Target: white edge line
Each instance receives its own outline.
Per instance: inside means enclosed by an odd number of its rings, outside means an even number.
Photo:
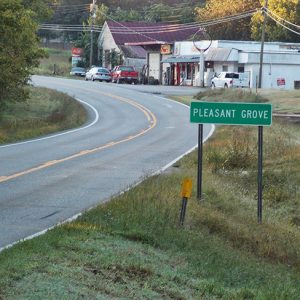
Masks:
[[[45,140],[68,134],[83,130],[84,130],[92,126],[99,121],[99,114],[95,107],[88,103],[75,97],[74,100],[75,98],[78,102],[82,103],[92,109],[92,110],[95,114],[95,117],[93,121],[85,126],[70,130],[66,131],[60,133],[47,136],[40,138],[28,140],[23,142],[13,143],[5,145],[0,146],[0,148],[6,148],[14,146],[22,145]]]
[[[69,223],[76,220],[86,212],[91,210],[99,205],[109,201],[112,197],[116,197],[123,194],[143,182],[143,180],[141,180],[122,191],[112,196],[90,208],[69,218],[50,227],[34,234],[19,240],[15,242],[1,248],[0,249],[0,253],[3,251],[8,249],[22,242],[30,240],[42,235],[55,228],[64,224]],[[193,151],[199,146],[197,144],[183,154],[176,158],[172,161],[163,167],[159,170],[151,174],[150,177],[161,174],[163,172],[179,160]],[[207,141],[212,135],[215,129],[215,124],[211,124],[211,129],[209,133],[203,141]],[[158,97],[160,98],[171,101],[189,108],[189,106],[185,104],[166,98],[162,97]]]

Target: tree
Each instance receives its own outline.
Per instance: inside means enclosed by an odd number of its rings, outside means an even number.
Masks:
[[[38,40],[36,35],[37,25],[33,20],[33,15],[31,11],[27,9],[25,9],[20,0],[1,0],[0,5],[0,67],[1,71],[0,80],[0,112],[4,105],[9,101],[20,101],[26,99],[27,95],[24,87],[27,83],[33,67],[37,66],[40,58],[43,56],[43,52],[38,48]]]
[[[172,9],[170,6],[159,3],[160,4],[155,4],[146,9],[145,15],[145,19],[150,22],[162,22],[169,19],[170,15],[172,15]]]
[[[195,9],[196,13],[196,17],[199,22],[204,22],[209,20],[213,20],[224,17],[236,15],[257,8],[261,7],[260,0],[241,0],[237,1],[227,0],[207,0],[205,7],[199,7]],[[209,26],[207,29],[213,39],[221,39],[244,40],[249,40],[251,36],[251,29],[249,25],[250,21],[250,17],[238,20],[229,21],[225,23],[219,24],[213,26]]]
[[[295,24],[299,24],[299,0],[268,0],[268,10],[274,13],[274,14],[271,13],[272,16],[280,22],[284,22],[283,19]],[[300,41],[299,35],[297,35],[286,29],[282,26],[278,24],[273,20],[267,16],[266,29],[266,40],[269,41],[294,41],[292,42]],[[259,12],[252,17],[252,24],[251,28],[252,32],[252,38],[256,40],[260,40],[261,36],[261,31],[263,20],[263,15]],[[300,32],[294,27],[292,27],[286,23],[283,24],[287,26],[294,30]],[[265,0],[261,0],[262,7],[265,3]],[[276,15],[277,16],[282,19],[277,19]]]
[[[128,10],[121,9],[119,6],[114,12],[110,14],[110,16],[113,20],[118,21],[126,21],[124,22],[131,21],[137,21],[142,19],[142,17],[140,13],[135,10],[132,9]]]
[[[103,4],[99,5],[98,4],[96,11],[95,25],[102,26],[105,22],[106,21],[109,9],[108,7]],[[91,23],[91,16],[89,19],[89,23]]]
[[[50,6],[54,4],[56,4],[59,2],[56,0],[22,0],[21,2],[23,5],[25,9],[30,9],[33,13],[34,11],[33,17],[36,19],[34,20],[41,21],[47,19],[51,16],[53,12]]]

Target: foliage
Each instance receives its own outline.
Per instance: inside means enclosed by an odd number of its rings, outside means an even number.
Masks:
[[[49,48],[43,48],[47,55],[47,57],[45,57],[39,61],[39,65],[38,67],[34,69],[34,74],[39,75],[47,75],[45,76],[53,75],[68,76],[70,71],[70,66],[72,59],[71,54],[69,50],[64,50]]]
[[[222,150],[220,152],[220,147],[218,147],[218,142],[216,141],[209,143],[209,150],[207,153],[207,160],[213,172],[225,172],[233,170],[244,170],[250,167],[253,167],[256,161],[257,151],[256,144],[254,143],[253,132],[250,128],[245,128],[233,127],[230,135],[227,140],[222,146]]]
[[[85,31],[86,32],[81,32],[75,41],[74,44],[75,47],[83,48],[84,50],[84,60],[85,67],[89,67],[90,63],[91,32]],[[103,4],[96,6],[95,12],[95,16],[90,15],[87,20],[87,22],[82,22],[84,27],[87,23],[89,26],[94,25],[102,27],[103,25],[106,20],[108,12],[108,7]],[[94,32],[93,33],[93,52],[92,65],[96,65],[101,64],[101,57],[98,58],[96,54],[98,50],[97,47],[97,43],[98,33]]]
[[[31,11],[23,7],[20,0],[2,0],[0,3],[0,68],[2,71],[0,79],[0,112],[7,101],[20,101],[25,99],[28,95],[24,87],[26,84],[33,67],[38,66],[38,60],[44,55],[43,51],[38,48],[38,40],[36,34],[37,24],[32,20],[33,15]]]
[[[142,14],[137,11],[133,9],[128,10],[124,9],[122,9],[119,7],[113,12],[111,12],[109,17],[116,21],[135,21],[142,20]]]
[[[57,3],[57,0],[21,0],[21,2],[23,5],[25,9],[30,9],[33,13],[34,11],[34,18],[38,21],[42,21],[49,18],[52,14],[52,10],[50,9],[50,5]]]
[[[299,23],[299,15],[297,15],[297,8],[298,10],[300,5],[298,0],[268,0],[268,10],[269,10],[280,17],[290,22],[295,24]],[[266,30],[266,40],[271,41],[290,41],[295,42],[300,41],[299,35],[294,34],[289,31],[281,26],[277,24],[271,19],[267,17]],[[251,21],[252,27],[251,26],[252,36],[253,39],[258,40],[261,38],[262,25],[263,21],[263,17],[260,11],[253,16]],[[264,5],[265,0],[261,0],[262,5]],[[278,21],[283,22],[279,19]],[[296,28],[291,28],[294,30]]]
[[[94,24],[102,27],[105,22],[106,21],[109,8],[103,4],[96,6],[95,14],[96,14],[94,21]],[[88,24],[91,24],[92,22],[92,17],[90,16],[88,20]]]
[[[114,50],[112,50],[109,57],[108,62],[112,67],[113,68],[117,65],[121,65],[123,64],[122,55]]]
[[[263,18],[261,10],[259,10],[251,17],[253,18],[248,17],[241,20],[230,21],[226,23],[210,26],[208,29],[213,39],[252,40],[250,39],[259,40],[261,37]],[[265,4],[265,0],[243,0],[239,1],[223,0],[207,0],[205,6],[196,8],[196,15],[199,22],[216,19],[227,16],[231,16],[254,9],[263,7]],[[268,9],[280,17],[295,24],[299,24],[300,19],[299,15],[300,5],[298,0],[268,0]],[[291,32],[279,25],[269,18],[267,18],[266,31],[266,40],[271,41],[291,41],[295,42],[300,40],[299,36]]]
[[[170,6],[161,3],[159,4],[155,4],[149,7],[146,11],[146,20],[150,22],[161,22],[166,20],[170,16],[170,12],[172,15],[172,10]]]
[[[187,3],[182,3],[182,5],[176,7],[169,5],[161,3],[157,4],[154,4],[144,9],[144,18],[146,21],[153,22],[163,22],[180,23],[184,23],[191,22],[195,21],[194,16],[194,6]]]
[[[196,17],[199,22],[203,22],[208,20],[212,20],[227,16],[231,16],[260,7],[259,0],[243,0],[239,1],[223,0],[207,0],[205,6],[203,7],[196,8]],[[221,39],[244,40],[249,40],[251,34],[249,24],[250,18],[246,18],[238,21],[233,21],[225,23],[212,26],[209,27],[208,30],[213,39]]]

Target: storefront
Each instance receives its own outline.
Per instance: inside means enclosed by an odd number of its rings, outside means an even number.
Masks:
[[[169,64],[163,68],[165,70],[163,78],[164,78],[163,85],[178,85],[191,86],[195,85],[195,81],[196,75],[199,71],[199,64],[200,56],[173,56],[162,60],[161,63],[164,64]]]
[[[192,41],[176,42],[175,41],[172,56],[167,57],[163,57],[161,61],[164,78],[163,84],[172,85],[202,86],[202,79],[205,86],[210,87],[213,76],[221,72],[232,72],[245,73],[249,74],[249,88],[255,88],[258,82],[260,63],[260,53],[261,45],[259,42],[247,41],[227,41],[218,40],[214,41],[210,41],[209,47],[207,47],[209,41],[205,41],[197,42],[197,49]],[[300,89],[300,43],[265,42],[264,57],[262,69],[262,88],[288,89]],[[204,53],[203,73],[200,75],[200,56],[199,49],[207,49]]]

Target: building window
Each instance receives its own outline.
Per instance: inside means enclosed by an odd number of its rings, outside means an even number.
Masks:
[[[214,67],[214,62],[212,61],[205,61],[205,68],[208,69],[208,68],[213,69]]]
[[[228,65],[223,65],[222,68],[223,73],[224,72],[228,72]]]
[[[244,73],[245,72],[244,65],[239,65],[238,68],[238,73]]]
[[[294,81],[294,88],[296,89],[300,89],[300,81]]]

